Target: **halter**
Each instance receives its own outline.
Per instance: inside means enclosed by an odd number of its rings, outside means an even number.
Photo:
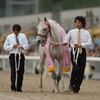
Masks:
[[[42,37],[43,38],[47,38],[47,35],[45,35],[37,34],[37,35]]]
[[[50,36],[51,34],[51,28],[49,23],[45,23],[48,27],[49,28],[47,32],[50,32]]]

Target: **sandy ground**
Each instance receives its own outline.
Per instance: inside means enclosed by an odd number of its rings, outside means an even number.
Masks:
[[[84,80],[82,84],[80,93],[76,94],[70,93],[63,91],[60,89],[60,93],[54,94],[56,93],[52,93],[53,83],[52,78],[49,76],[47,76],[44,80],[44,91],[42,93],[40,92],[38,87],[39,85],[39,75],[25,74],[24,77],[23,88],[23,92],[21,93],[16,92],[12,92],[10,89],[10,81],[9,76],[10,78],[10,74],[11,73],[7,72],[0,71],[0,100],[100,100],[100,80]],[[66,89],[68,86],[69,82],[69,78],[67,78],[65,77]],[[61,85],[60,83],[60,87],[61,89]]]

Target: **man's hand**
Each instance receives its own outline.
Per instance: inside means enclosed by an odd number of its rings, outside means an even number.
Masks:
[[[69,43],[65,42],[63,43],[61,44],[65,46]]]
[[[74,44],[75,47],[80,48],[82,47],[82,45],[76,44]]]
[[[24,47],[22,46],[18,46],[19,49],[24,49]]]
[[[17,48],[19,46],[16,44],[12,46],[14,47],[12,48]]]

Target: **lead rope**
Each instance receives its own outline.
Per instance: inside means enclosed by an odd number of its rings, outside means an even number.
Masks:
[[[62,43],[55,42],[47,41],[48,42],[51,44],[56,45],[62,45]]]
[[[78,49],[77,47],[75,51],[73,46],[72,50],[73,54],[73,59],[76,64],[77,64],[77,62],[79,54],[79,47]],[[76,60],[75,57],[75,53],[76,55]],[[76,53],[77,51],[77,55]]]
[[[18,67],[17,65],[17,61],[16,63],[17,57],[17,52],[15,55],[15,65],[16,71],[18,71],[20,67],[20,65],[21,53],[22,50],[20,48],[18,55]]]

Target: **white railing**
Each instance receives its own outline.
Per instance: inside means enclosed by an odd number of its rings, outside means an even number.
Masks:
[[[35,66],[36,68],[39,63],[39,61],[40,57],[38,56],[25,56],[26,60],[25,62],[26,62],[25,66],[26,64],[25,68],[26,66],[25,71],[28,73],[35,73]],[[96,74],[99,74],[100,77],[100,57],[87,57],[87,63],[88,61],[90,65],[94,66],[96,70],[95,71]],[[4,70],[9,70],[10,69],[9,64],[9,56],[7,55],[0,55],[0,68],[2,68]]]
[[[100,57],[87,57],[87,61],[88,61],[90,66],[94,66],[95,68],[95,72],[100,74]]]
[[[88,62],[90,66],[94,66],[95,68],[94,74],[93,77],[95,79],[100,79],[100,57],[87,57],[87,62]]]
[[[87,61],[100,61],[100,57],[87,57]]]
[[[28,73],[35,73],[35,67],[38,65],[40,57],[38,56],[25,56],[26,60],[25,58],[25,71]],[[9,59],[9,55],[0,55],[0,69],[1,69],[5,71],[6,70],[10,70]]]

